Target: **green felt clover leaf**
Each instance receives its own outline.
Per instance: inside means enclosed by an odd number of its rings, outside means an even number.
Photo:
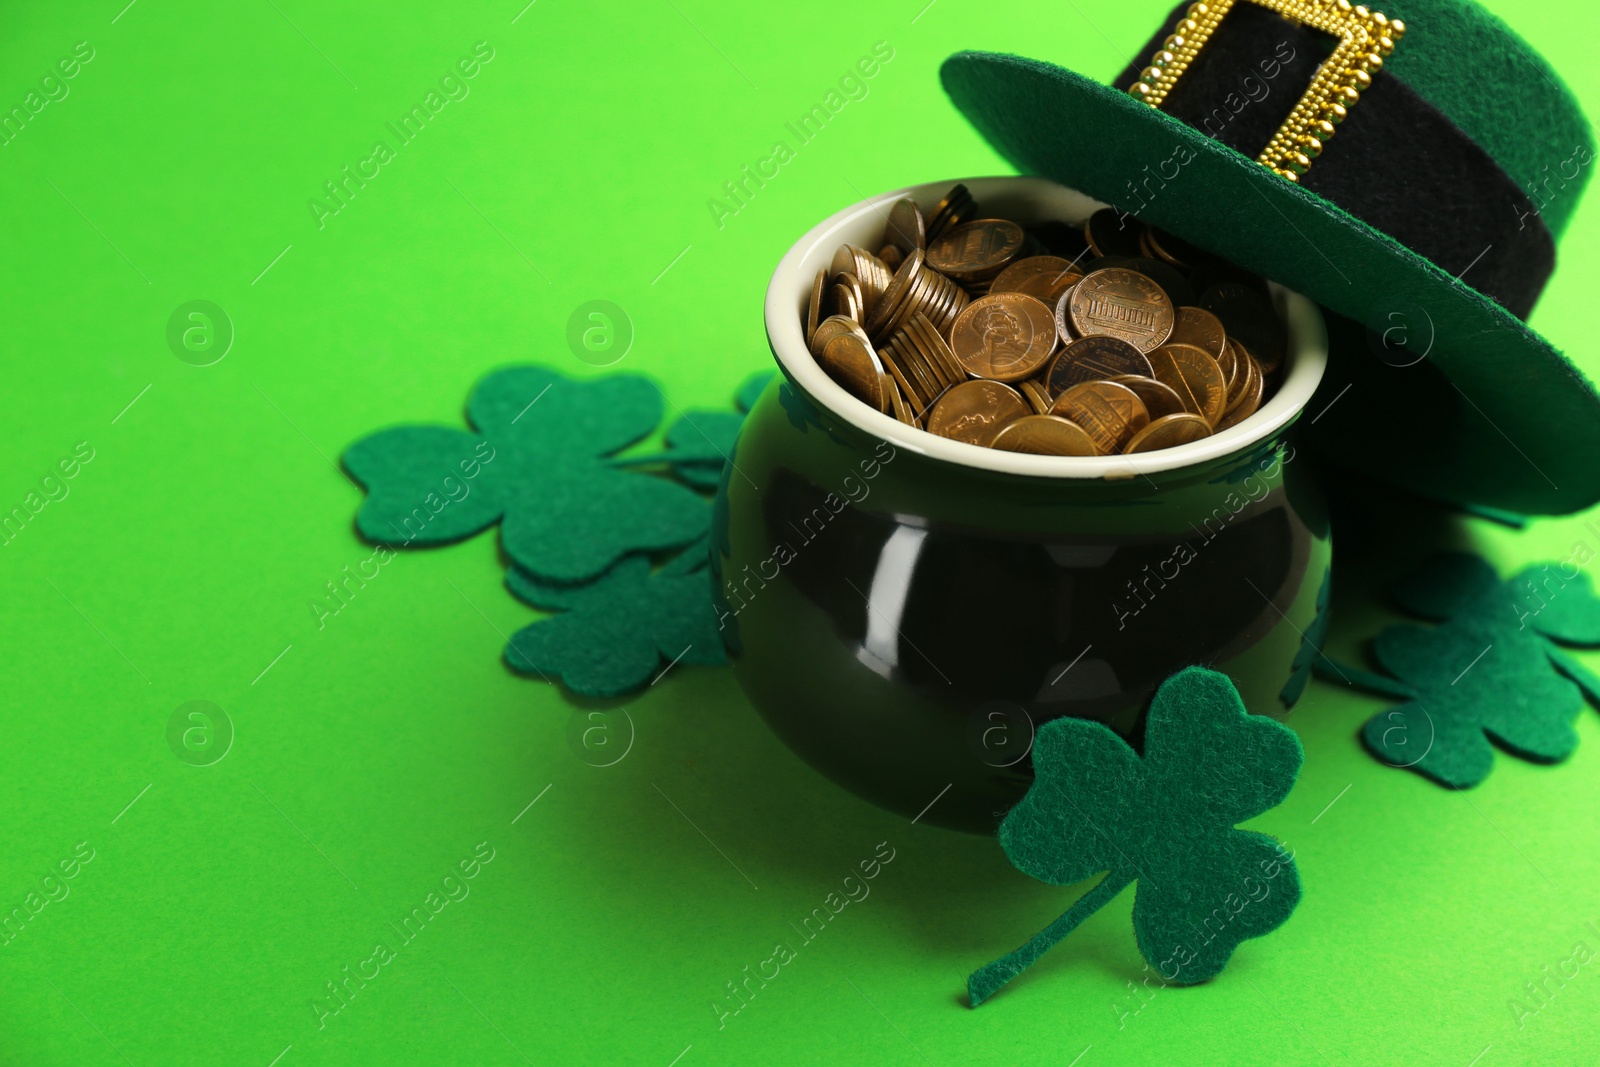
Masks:
[[[1317,673],[1401,697],[1407,701],[1374,716],[1362,729],[1362,740],[1374,755],[1393,766],[1409,768],[1450,788],[1467,788],[1479,784],[1493,769],[1493,742],[1513,754],[1535,762],[1556,763],[1570,755],[1578,742],[1573,722],[1583,706],[1583,694],[1600,699],[1600,682],[1556,644],[1600,646],[1600,605],[1584,572],[1569,564],[1536,565],[1503,582],[1485,560],[1473,554],[1449,553],[1437,557],[1395,591],[1400,605],[1416,615],[1439,623],[1430,629],[1404,623],[1385,629],[1373,644],[1373,654],[1388,678],[1323,661]]]
[[[703,489],[715,489],[744,420],[742,413],[695,411],[687,413],[670,427],[664,438],[668,460],[675,474],[687,483]]]
[[[1055,719],[1039,728],[1033,752],[1036,779],[1025,797],[1003,820],[998,836],[1010,862],[1026,874],[1051,884],[1069,885],[1106,870],[1104,878],[1058,919],[1021,948],[973,973],[968,980],[969,999],[976,1007],[1134,881],[1138,881],[1132,919],[1140,954],[1169,982],[1191,985],[1219,974],[1241,941],[1270,933],[1286,920],[1300,899],[1300,885],[1292,855],[1267,835],[1234,827],[1282,802],[1292,787],[1304,756],[1295,733],[1271,719],[1250,715],[1226,675],[1193,666],[1164,681],[1151,703],[1142,758],[1104,724],[1072,718]]]
[[[559,613],[529,625],[513,635],[505,651],[506,662],[518,671],[557,677],[573,692],[594,696],[616,696],[651,682],[663,672],[662,663],[716,665],[726,662],[713,604],[705,542],[698,542],[655,571],[647,556],[627,555],[598,578],[579,586],[544,582],[514,567],[507,576],[507,586],[515,595],[534,606]]]
[[[543,366],[517,366],[493,372],[478,384],[467,407],[473,432],[430,426],[404,426],[383,431],[356,442],[344,454],[345,468],[369,493],[356,518],[359,531],[373,541],[395,545],[433,545],[461,540],[500,521],[503,548],[522,569],[549,582],[574,582],[597,576],[625,554],[681,547],[703,535],[709,523],[705,501],[682,484],[620,469],[606,459],[651,433],[662,419],[663,397],[654,384],[639,375],[619,374],[595,380],[573,380]]]
[[[619,465],[639,465],[665,462],[681,480],[699,489],[716,490],[724,468],[730,462],[735,443],[746,416],[775,373],[769,370],[749,375],[735,393],[736,412],[694,410],[683,414],[668,430],[664,437],[665,452],[658,456],[631,457],[618,461]]]

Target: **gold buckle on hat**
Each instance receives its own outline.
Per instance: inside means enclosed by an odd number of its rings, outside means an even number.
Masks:
[[[1331,138],[1406,31],[1405,23],[1346,0],[1247,0],[1282,16],[1338,38],[1338,45],[1318,69],[1305,93],[1256,160],[1290,181],[1297,181],[1322,151],[1322,143]],[[1158,109],[1237,0],[1208,0],[1192,4],[1128,92]]]

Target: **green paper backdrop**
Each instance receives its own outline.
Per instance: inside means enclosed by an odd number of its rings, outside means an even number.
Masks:
[[[1600,714],[1584,712],[1576,757],[1555,769],[1502,757],[1482,788],[1456,795],[1365,756],[1355,732],[1383,703],[1314,682],[1290,720],[1307,748],[1302,779],[1285,804],[1250,824],[1296,849],[1306,895],[1297,915],[1204,987],[1144,992],[1124,894],[989,1006],[964,1008],[964,976],[1048,923],[1074,896],[1012,871],[996,844],[890,818],[831,786],[789,754],[753,715],[727,671],[682,667],[613,715],[604,756],[574,739],[601,721],[498,662],[507,635],[537,616],[505,592],[493,537],[398,556],[321,621],[311,604],[373,556],[351,529],[361,496],[334,465],[349,442],[401,420],[458,424],[470,385],[495,365],[532,359],[591,374],[566,343],[568,316],[592,299],[620,305],[636,335],[619,368],[655,375],[678,407],[727,406],[737,382],[766,361],[759,307],[770,268],[792,240],[825,214],[886,187],[1002,169],[939,92],[937,64],[961,47],[1023,52],[1109,77],[1144,41],[1166,5],[953,0],[772,5],[549,0],[407,6],[115,0],[84,5],[11,4],[0,39],[0,107],[17,110],[0,144],[7,418],[0,445],[0,512],[45,501],[1,546],[0,909],[17,909],[0,955],[0,1062],[23,1064],[641,1063],[1120,1064],[1574,1063],[1596,1058],[1600,965],[1570,962],[1575,941],[1599,952]],[[1600,277],[1600,211],[1578,211],[1534,324],[1596,375],[1591,306]],[[1509,5],[1496,5],[1600,113],[1600,81],[1579,4]],[[859,862],[891,853],[865,899],[851,904],[735,1014],[729,993]],[[1472,521],[1447,532],[1506,568],[1600,542],[1600,520],[1581,516],[1514,532]],[[1362,596],[1378,565],[1339,587],[1333,650],[1346,659],[1393,614]],[[877,47],[877,70],[807,142],[790,128]],[[707,206],[782,143],[786,159],[735,213]],[[210,336],[183,305],[212,302]]]

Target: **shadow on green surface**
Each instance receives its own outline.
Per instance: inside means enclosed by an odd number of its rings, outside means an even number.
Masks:
[[[1372,481],[1343,475],[1324,466],[1318,470],[1330,503],[1334,545],[1332,620],[1327,650],[1332,657],[1356,664],[1367,664],[1367,643],[1387,625],[1401,618],[1394,610],[1390,592],[1395,583],[1436,552],[1454,549],[1472,551],[1474,544],[1466,513]]]
[[[679,667],[639,695],[603,700],[560,694],[572,717],[626,714],[634,732],[626,757],[609,766],[591,766],[575,751],[566,775],[605,816],[583,820],[570,848],[626,861],[594,863],[592,892],[645,912],[663,905],[705,909],[708,923],[736,923],[740,937],[785,938],[883,843],[895,851],[865,899],[849,906],[806,953],[843,960],[884,959],[886,967],[914,965],[949,977],[951,1004],[966,1008],[965,975],[1021,943],[1061,913],[1092,884],[1053,888],[1012,869],[995,841],[905,821],[861,801],[804,764],[766,728],[726,669]],[[1332,649],[1360,661],[1365,641],[1396,617],[1386,604],[1391,582],[1438,548],[1470,544],[1463,516],[1401,494],[1334,483],[1336,553]],[[1126,891],[1032,969],[1002,1001],[1029,1002],[1028,987],[1087,972],[1111,977],[1117,990],[1148,975],[1128,921],[1134,894]],[[1289,722],[1300,730],[1313,761],[1320,746],[1352,744],[1370,708],[1340,707],[1337,723],[1318,716],[1335,703],[1317,699],[1318,682]],[[1264,966],[1263,948],[1247,941],[1229,965],[1228,978],[1248,977]]]
[[[826,955],[834,944],[879,945],[888,937],[926,968],[949,975],[955,1002],[966,1008],[964,979],[971,970],[1015,947],[1063,911],[1091,884],[1058,888],[1034,881],[1010,866],[996,841],[910,822],[853,797],[792,755],[746,703],[730,671],[694,668],[674,672],[671,681],[632,701],[571,700],[575,715],[626,707],[638,734],[628,757],[609,767],[575,766],[574,775],[603,775],[606,819],[586,823],[583,848],[636,859],[626,866],[599,865],[591,872],[600,894],[638,899],[640,908],[659,906],[658,894],[682,883],[731,895],[726,901],[686,901],[780,938],[795,937],[798,925],[851,875],[885,843],[894,853],[861,901],[838,914],[839,933],[816,938]],[[1127,917],[1133,896],[1126,893],[1026,976],[1029,983],[1062,970],[1094,969],[1122,982],[1139,978],[1143,968]],[[671,871],[659,879],[638,880],[644,870]]]

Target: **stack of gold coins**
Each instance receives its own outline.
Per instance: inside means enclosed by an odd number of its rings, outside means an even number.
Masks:
[[[1091,456],[1143,452],[1194,442],[1251,417],[1275,391],[1287,346],[1287,334],[1260,279],[1114,209],[1103,209],[1079,225],[1056,222],[1028,224],[983,216],[967,188],[957,185],[928,220],[910,198],[892,204],[877,252],[846,243],[814,280],[804,328],[810,351],[830,377],[861,401],[918,429],[973,444],[1035,454]]]

